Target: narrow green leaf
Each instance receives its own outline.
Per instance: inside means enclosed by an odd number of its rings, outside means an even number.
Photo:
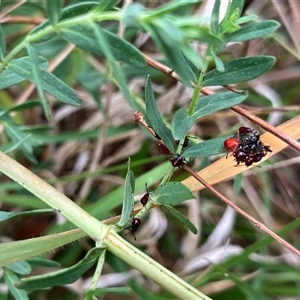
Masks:
[[[23,145],[32,135],[30,134],[26,136],[21,139],[17,142],[11,147],[7,148],[4,152],[6,154],[10,153],[10,152],[14,151]],[[30,155],[32,154],[30,151]]]
[[[240,0],[238,1],[230,1],[228,8],[227,13],[230,19],[233,15],[236,16],[236,20],[241,14],[244,6],[245,0]]]
[[[7,265],[6,267],[15,273],[23,275],[29,274],[31,271],[32,270],[30,264],[27,262],[23,260],[12,264]]]
[[[120,67],[115,61],[115,58],[113,50],[111,46],[107,37],[101,27],[94,23],[92,25],[95,35],[98,46],[102,51],[104,55],[108,60],[110,66],[115,80],[115,84],[119,87],[131,107],[135,108],[135,104],[133,100],[127,84],[125,76],[122,69]]]
[[[91,94],[94,99],[95,103],[96,103],[99,110],[103,109],[102,108],[102,104],[101,97],[102,95],[99,88],[102,84],[104,82],[107,80],[107,76],[98,71],[91,68],[85,68],[84,72],[76,75],[77,79],[82,86]]]
[[[253,39],[261,38],[273,32],[278,29],[280,25],[277,21],[271,20],[266,20],[258,23],[255,23],[245,26],[238,30],[230,34],[226,35],[225,36],[226,42],[232,42],[245,41]]]
[[[191,146],[188,148],[182,153],[183,157],[191,158],[194,157],[206,157],[226,152],[224,148],[224,141],[227,137],[220,137],[222,138],[217,138],[202,142],[195,145]]]
[[[99,5],[99,1],[87,1],[76,3],[71,3],[67,6],[62,9],[62,14],[60,20],[61,21],[70,18],[74,18],[77,16],[81,16],[98,7],[99,7],[99,12],[101,12],[102,11],[101,6],[111,6],[109,5],[115,1],[111,0],[109,1],[102,1],[102,4]],[[47,27],[51,26],[50,20],[48,18],[47,20],[40,24],[41,25],[36,26],[30,31],[29,35],[32,36],[36,35],[39,32],[43,30]],[[39,43],[42,42],[46,41],[53,37],[57,35],[57,33],[51,33],[47,35],[42,37],[38,40]],[[52,2],[50,1],[52,0],[48,1],[46,2]]]
[[[101,207],[95,203],[87,207],[87,212],[88,212],[99,219],[104,219],[111,211],[120,206],[121,203],[120,200],[124,194],[124,186],[114,189],[109,193],[101,198],[101,202],[102,206]],[[150,186],[152,185],[163,177],[167,169],[170,165],[170,161],[166,161],[148,171],[143,173],[136,181],[136,189],[140,191],[145,188],[145,181]],[[120,166],[116,166],[118,167],[114,170],[120,170]],[[0,262],[1,260],[1,251],[0,253]],[[138,167],[138,163],[134,166]],[[0,189],[1,191],[1,184]]]
[[[25,80],[25,78],[15,73],[11,70],[8,68],[6,68],[0,75],[0,89],[4,89],[19,83]]]
[[[256,19],[257,19],[257,15],[248,15],[250,16],[246,16],[240,17],[238,20],[237,19],[235,23],[236,25],[243,24],[247,23]]]
[[[94,29],[92,25],[82,24],[62,29],[59,33],[60,36],[69,42],[74,44],[80,48],[84,50],[101,56],[105,56],[105,53],[103,51],[103,45],[101,48],[101,43],[99,43],[95,35]],[[145,61],[143,56],[138,49],[124,40],[120,38],[116,35],[108,31],[103,29],[97,24],[96,26],[100,28],[102,33],[104,36],[110,51],[116,60],[122,61],[132,66],[137,67],[145,67],[146,65]]]
[[[41,72],[42,78],[42,86],[45,91],[57,99],[64,103],[74,106],[79,106],[80,104],[80,100],[74,90],[67,85],[57,77],[51,73],[44,71]]]
[[[132,193],[134,193],[135,187],[135,178],[134,173],[130,170],[129,174],[130,178],[130,181]]]
[[[220,4],[221,4],[220,0],[216,0],[214,4],[213,10],[211,16],[210,24],[211,26],[211,30],[212,34],[217,35],[219,32],[219,18]]]
[[[219,72],[224,72],[225,70],[224,65],[221,59],[217,56],[215,52],[212,48],[211,46],[209,49],[209,51],[213,58],[215,62],[216,68]]]
[[[0,62],[2,61],[6,53],[6,45],[5,38],[2,28],[1,23],[0,25]]]
[[[239,0],[241,1],[232,1],[228,2],[227,10],[225,15],[222,21],[219,26],[222,30],[222,34],[224,34],[228,32],[234,32],[239,29],[239,26],[237,25],[237,21],[240,16],[242,12],[242,9],[244,5],[244,0]]]
[[[239,174],[234,177],[233,187],[233,191],[235,195],[237,195],[241,192],[243,185],[242,187],[243,175],[241,174]]]
[[[0,211],[0,223],[5,221],[11,218],[15,215],[15,212],[10,212]]]
[[[22,217],[25,216],[31,216],[35,214],[41,215],[43,213],[53,213],[54,209],[50,208],[45,208],[47,209],[40,209],[25,211],[18,212],[16,213],[12,213],[9,217],[9,219]],[[7,221],[8,219],[8,218],[6,219]],[[26,204],[25,205],[26,207]]]
[[[26,64],[26,65],[31,67],[31,59],[28,57],[23,57],[21,58],[12,60],[8,65],[8,66],[0,75],[0,89],[4,89],[19,83],[25,80],[26,78],[19,75],[14,72],[10,69],[10,64],[14,63],[21,64]],[[46,59],[42,57],[38,57],[39,68],[42,69],[46,69],[48,65],[48,63]]]
[[[179,182],[168,182],[168,183],[160,185],[156,190],[151,193],[151,199],[156,203],[172,205],[176,205],[179,204],[184,201],[195,198],[195,196],[186,186]]]
[[[160,28],[160,36],[164,36],[168,38],[165,39],[166,44],[167,44],[172,47],[175,43],[179,43],[179,44],[184,42],[183,37],[180,31],[177,26],[175,26],[173,22],[170,19],[166,18],[161,18],[157,19],[153,19],[152,25],[155,25],[155,28]]]
[[[174,153],[174,149],[173,140],[171,133],[165,124],[157,108],[152,87],[151,80],[150,76],[147,76],[146,84],[145,89],[145,100],[146,104],[147,116],[151,124],[150,124],[155,131],[164,142],[166,146],[170,151],[172,153]]]
[[[89,299],[88,297],[96,296],[101,297],[105,296],[107,294],[112,294],[110,293],[117,294],[124,296],[127,296],[127,299],[132,293],[132,289],[128,287],[112,287],[102,288],[103,287],[88,291],[85,294],[85,299]],[[91,298],[91,299],[95,300],[92,298]]]
[[[33,259],[29,259],[25,260],[31,265],[29,266],[37,266],[51,268],[56,268],[61,266],[61,264],[55,261],[47,259],[39,258],[31,258]]]
[[[173,207],[169,205],[163,205],[177,220],[185,225],[192,233],[197,234],[198,232],[197,228],[196,228],[192,222],[177,210]]]
[[[48,17],[50,21],[53,26],[57,24],[60,19],[62,12],[63,1],[61,0],[52,0],[50,1],[46,1],[47,13]]]
[[[2,115],[0,118],[5,130],[5,133],[12,139],[15,144],[18,144],[27,158],[34,163],[38,163],[34,155],[33,154],[33,148],[28,137],[28,135],[25,135],[20,129],[13,121],[8,115]],[[15,148],[15,145],[12,147]]]
[[[85,258],[78,262],[78,263],[71,267],[44,275],[34,276],[27,278],[21,279],[21,283],[17,287],[23,288],[27,290],[39,289],[51,287],[56,286],[61,286],[75,282],[79,278],[89,269],[91,268],[98,258],[100,254],[105,249],[99,248],[93,248],[86,254]]]
[[[0,244],[0,267],[22,260],[26,260],[27,259],[44,253],[72,242],[78,240],[86,235],[84,232],[75,230],[77,231],[62,232],[57,234],[53,234],[49,236],[47,236],[25,240],[3,243]]]
[[[31,58],[32,66],[32,75],[34,79],[37,89],[43,108],[47,120],[51,120],[51,111],[46,98],[45,97],[43,90],[41,79],[41,71],[39,68],[38,61],[38,57],[36,53],[35,49],[30,43],[26,43],[26,47],[30,58]]]
[[[182,56],[183,58],[186,62],[190,70],[190,73],[192,73],[188,76],[193,76],[193,77],[196,82],[196,79],[199,73],[199,68],[200,70],[203,66],[203,62],[200,55],[187,43],[184,44],[180,46],[180,51],[182,52]]]
[[[124,193],[123,203],[121,217],[118,223],[116,224],[120,227],[124,227],[130,218],[134,205],[134,197],[133,195],[135,182],[134,184],[134,177],[133,173],[130,169],[130,157],[128,160],[128,168],[125,180],[125,184]]]
[[[190,117],[185,109],[182,108],[177,111],[176,112],[173,118],[171,126],[172,134],[175,140],[180,140],[184,138],[186,134],[193,125],[195,121],[195,117]]]
[[[93,13],[98,14],[104,11],[106,11],[110,10],[117,4],[118,0],[112,0],[108,1],[90,1],[85,3],[91,3],[96,2],[97,4],[97,6],[94,6],[93,11]],[[84,4],[79,2],[78,4]]]
[[[122,17],[124,25],[129,26],[133,26],[138,25],[139,19],[145,9],[145,7],[140,3],[132,3],[132,4],[125,7],[122,13]]]
[[[100,1],[103,3],[99,5],[99,1],[94,0],[96,1],[86,1],[71,3],[67,6],[62,9],[62,15],[61,19],[73,18],[77,16],[85,14],[92,10],[96,10],[99,6],[99,12],[103,11],[102,7],[106,8],[105,7],[109,4],[110,6],[110,3],[114,2],[113,0],[107,1]]]
[[[15,273],[10,270],[6,268],[4,268],[4,280],[10,292],[14,297],[16,299],[29,300],[27,293],[25,290],[17,288],[16,285],[20,280]]]
[[[209,115],[214,112],[231,107],[240,103],[244,101],[248,96],[248,94],[242,94],[234,93],[229,91],[227,92],[217,93],[212,95],[201,97],[198,99],[196,105],[193,116],[194,119],[198,119],[204,116]]]
[[[199,25],[200,24],[195,24],[192,23],[191,25],[187,24],[183,24],[181,29],[185,37],[190,40],[196,40],[202,42],[200,43],[205,43],[210,45],[214,45],[216,46],[221,44],[224,42],[222,38],[216,35],[212,34],[210,29],[208,27]],[[199,19],[197,19],[197,22],[199,23]],[[181,25],[180,23],[179,21],[179,25]]]
[[[147,24],[143,24],[147,32],[150,34],[156,45],[162,53],[164,53],[166,58],[169,62],[171,68],[179,75],[180,79],[185,85],[190,86],[192,82],[196,82],[195,76],[190,67],[187,63],[180,49],[180,44],[178,47],[174,46],[174,42],[162,31],[160,26],[155,27],[155,24],[151,24],[151,26]]]
[[[188,0],[180,1],[174,0],[176,1],[169,1],[165,3],[166,4],[159,6],[152,14],[151,12],[151,16],[147,17],[147,19],[151,18],[152,19],[156,19],[163,16],[167,15],[173,11],[176,10],[181,7],[188,6],[192,4],[200,3],[199,2],[199,0]]]
[[[208,86],[225,85],[230,84],[247,81],[251,80],[256,78],[262,74],[270,70],[273,66],[275,62],[275,58],[271,56],[254,56],[250,57],[235,59],[224,64],[225,70],[224,72],[220,72],[215,69],[207,73],[204,78],[203,86]]]
[[[22,112],[27,109],[31,109],[41,105],[40,101],[27,101],[24,103],[22,103],[14,106],[10,108],[2,113],[0,111],[0,115],[9,114],[11,112],[16,112],[20,111]]]
[[[40,80],[43,89],[48,93],[64,103],[69,104],[74,106],[78,106],[81,102],[75,92],[58,78],[51,73],[43,70],[40,70],[41,77]],[[35,83],[35,77],[34,77],[32,64],[28,60],[24,61],[18,60],[14,60],[7,66],[10,70],[16,73],[20,76],[29,80]]]

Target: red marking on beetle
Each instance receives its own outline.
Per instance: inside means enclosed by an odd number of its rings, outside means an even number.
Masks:
[[[238,147],[240,142],[239,143],[239,139],[232,137],[229,138],[224,141],[224,147],[227,151],[226,159],[228,157],[228,153],[234,153],[235,151]]]

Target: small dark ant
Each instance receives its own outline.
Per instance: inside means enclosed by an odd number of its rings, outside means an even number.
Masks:
[[[141,220],[138,218],[136,218],[132,216],[131,221],[131,225],[125,228],[127,230],[129,230],[129,233],[125,234],[127,235],[127,234],[131,233],[134,238],[135,241],[136,239],[136,238],[134,234],[141,224]]]
[[[140,200],[141,204],[144,206],[147,204],[150,196],[150,193],[147,186],[147,182],[145,185],[145,186],[147,193],[143,195],[141,199]]]
[[[185,159],[182,155],[178,154],[177,155],[177,156],[170,159],[170,161],[173,167],[179,167],[183,164]]]
[[[185,148],[189,147],[189,140],[187,136],[184,138],[184,141],[182,145],[183,148]]]
[[[162,143],[160,142],[158,143],[160,150],[160,152],[165,155],[169,155],[171,154],[170,150]]]

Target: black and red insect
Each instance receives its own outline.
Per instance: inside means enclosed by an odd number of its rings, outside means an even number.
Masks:
[[[170,159],[170,161],[173,167],[179,167],[183,164],[185,159],[182,155],[178,154],[176,156]]]
[[[234,156],[238,166],[240,163],[244,163],[247,167],[252,165],[253,163],[258,162],[268,153],[266,152],[272,152],[269,146],[265,146],[261,141],[259,132],[255,130],[248,127],[240,127],[237,132],[234,136],[224,141],[224,147],[227,151],[227,158],[229,151],[233,157]]]
[[[134,234],[137,230],[141,224],[141,220],[138,218],[132,217],[131,220],[131,225],[125,228],[127,230],[129,230],[129,233],[126,234],[128,234],[131,233],[134,238],[135,241],[136,239],[135,234]]]
[[[144,194],[140,200],[141,203],[144,207],[148,202],[150,197],[150,193],[147,186],[147,182],[145,185],[146,190],[146,194]]]
[[[170,155],[171,153],[169,149],[160,141],[159,141],[158,145],[161,153],[165,155]]]
[[[233,137],[229,137],[231,138],[225,140],[224,143],[224,147],[227,151],[227,154],[226,159],[228,155],[228,153],[232,153],[236,150],[239,145],[240,142],[238,138]]]

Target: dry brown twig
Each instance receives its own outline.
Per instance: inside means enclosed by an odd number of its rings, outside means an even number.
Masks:
[[[184,163],[183,162],[182,167],[182,168],[195,178],[197,180],[203,184],[203,186],[204,186],[214,194],[226,204],[233,208],[235,211],[251,222],[254,226],[259,228],[266,233],[272,237],[282,245],[288,249],[299,257],[300,257],[300,251],[298,250],[279,236],[273,231],[250,215],[240,208],[226,197],[219,192],[195,172],[188,166]]]

